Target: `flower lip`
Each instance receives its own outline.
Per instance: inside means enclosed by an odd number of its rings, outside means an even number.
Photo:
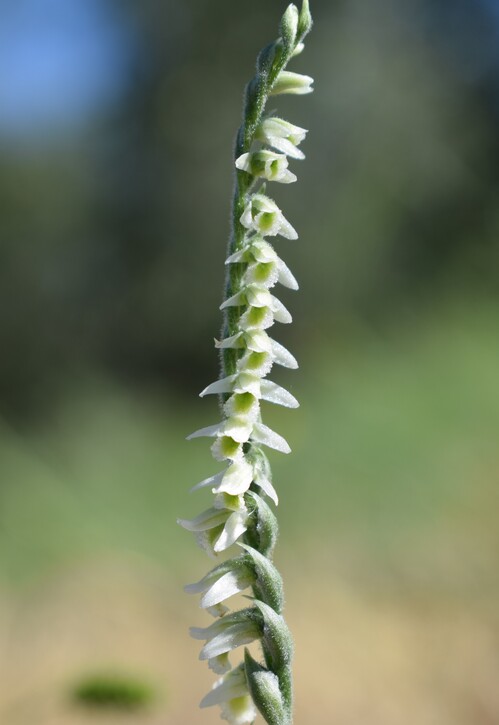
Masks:
[[[235,164],[237,169],[245,171],[255,177],[283,183],[291,183],[296,181],[296,176],[288,170],[288,161],[286,155],[267,150],[261,150],[259,151],[244,153],[236,159]]]

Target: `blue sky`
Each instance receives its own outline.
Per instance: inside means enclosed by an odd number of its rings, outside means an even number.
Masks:
[[[130,38],[119,19],[112,15],[110,5],[103,0],[3,0],[0,4],[0,131],[4,135],[43,132],[48,129],[53,130],[84,119],[103,103],[112,102],[123,87],[126,80],[130,49]]]
[[[103,0],[0,0],[0,135],[5,136],[23,136],[56,131],[82,123],[104,104],[114,102],[125,85],[131,62],[132,34],[124,25],[123,18],[112,12],[116,4]],[[475,0],[489,8],[491,18],[497,18],[499,28],[499,0]]]

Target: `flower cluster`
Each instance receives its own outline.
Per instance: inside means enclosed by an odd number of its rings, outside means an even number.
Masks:
[[[265,194],[267,180],[288,184],[297,180],[288,167],[288,158],[304,159],[299,146],[308,132],[275,116],[263,116],[264,104],[270,95],[285,93],[303,94],[311,91],[312,78],[283,70],[288,60],[303,49],[302,40],[312,24],[306,0],[300,12],[291,4],[281,20],[281,37],[265,51],[258,74],[248,88],[245,115],[235,159],[236,177],[235,213],[228,258],[227,295],[221,307],[225,317],[222,339],[214,341],[222,356],[223,376],[203,390],[200,395],[218,394],[222,402],[222,421],[194,432],[189,438],[206,436],[214,439],[211,449],[214,458],[224,464],[224,469],[197,484],[194,489],[210,487],[214,495],[213,505],[192,520],[178,520],[183,527],[195,533],[198,542],[213,558],[238,543],[241,553],[217,566],[198,582],[185,588],[189,592],[202,594],[200,606],[219,619],[207,628],[191,628],[192,636],[206,641],[200,656],[222,678],[202,701],[201,706],[222,705],[222,717],[234,725],[255,722],[255,703],[267,722],[291,723],[290,682],[291,639],[281,614],[283,598],[281,577],[270,560],[277,535],[277,523],[265,499],[279,503],[271,478],[270,467],[262,446],[288,454],[290,449],[285,439],[262,422],[261,400],[294,409],[299,404],[292,394],[267,378],[275,364],[294,369],[298,365],[293,355],[266,332],[276,322],[291,323],[291,314],[272,292],[278,283],[295,291],[299,287],[294,277],[267,238],[279,236],[293,241],[298,235],[273,200]],[[245,663],[231,669],[229,653],[236,648],[259,639],[265,656],[266,667],[257,664],[247,652]],[[223,602],[251,586],[254,598],[252,607],[231,613]]]

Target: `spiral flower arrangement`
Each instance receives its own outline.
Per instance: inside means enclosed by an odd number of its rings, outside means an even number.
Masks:
[[[258,57],[256,74],[247,86],[243,119],[237,138],[235,153],[236,178],[228,256],[225,299],[221,307],[224,317],[221,339],[215,343],[221,354],[221,378],[201,391],[201,395],[219,394],[223,421],[194,432],[189,438],[204,436],[215,438],[211,448],[214,458],[224,464],[223,470],[203,480],[193,488],[211,487],[214,495],[213,506],[192,520],[178,520],[183,527],[195,533],[198,543],[214,558],[237,543],[239,553],[217,565],[198,582],[185,588],[188,592],[201,594],[201,607],[217,618],[209,627],[190,629],[193,637],[205,641],[200,656],[220,678],[201,702],[201,707],[221,705],[221,717],[233,725],[254,723],[258,710],[269,725],[292,725],[292,638],[282,615],[283,593],[281,576],[271,561],[278,533],[277,520],[268,502],[279,503],[264,446],[287,454],[291,450],[283,437],[261,422],[261,400],[294,409],[299,403],[289,392],[267,378],[274,364],[297,369],[296,358],[266,332],[275,322],[290,323],[292,316],[271,290],[278,283],[296,291],[297,281],[267,239],[278,235],[293,241],[298,234],[266,191],[266,182],[292,183],[297,177],[288,169],[288,160],[305,158],[299,147],[307,131],[273,115],[264,115],[268,97],[280,94],[306,94],[312,91],[312,78],[285,70],[289,60],[304,50],[303,40],[313,25],[307,0],[303,0],[301,10],[291,3],[282,17],[279,38],[262,50]],[[243,661],[233,667],[228,659],[230,651],[259,640],[264,661],[259,662],[245,649]],[[234,595],[252,589],[251,606],[231,612],[224,602]]]

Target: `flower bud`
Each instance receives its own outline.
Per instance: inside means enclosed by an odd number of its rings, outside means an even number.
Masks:
[[[307,133],[305,129],[294,125],[282,119],[274,117],[267,117],[262,122],[257,129],[255,137],[262,142],[296,159],[304,159],[304,154],[297,147],[304,139]]]
[[[291,94],[302,95],[310,93],[313,91],[312,84],[314,79],[309,76],[287,71],[281,71],[278,76],[276,81],[271,91],[271,95],[286,94]]]
[[[298,34],[301,42],[305,36],[311,30],[313,22],[309,6],[309,0],[302,0],[302,7],[299,15],[298,30]]]
[[[294,4],[290,4],[282,17],[280,25],[280,33],[285,52],[289,53],[294,47],[298,30],[299,20],[299,13],[297,8]]]

